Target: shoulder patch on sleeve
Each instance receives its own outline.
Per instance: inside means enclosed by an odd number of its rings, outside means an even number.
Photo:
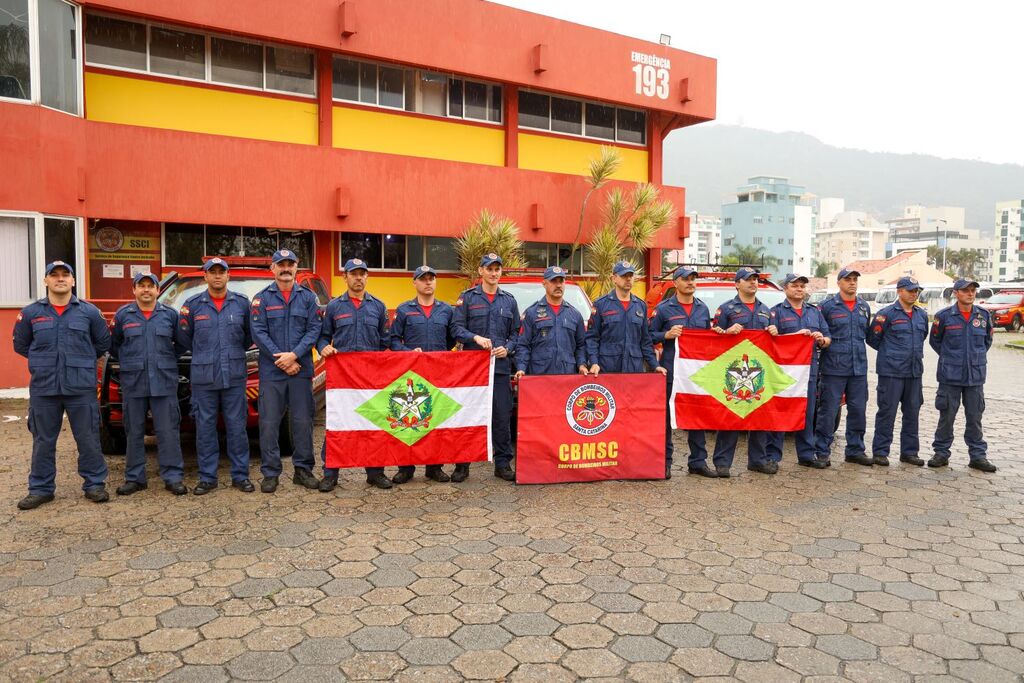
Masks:
[[[460,297],[454,304],[455,307],[458,307],[463,305],[463,298]]]

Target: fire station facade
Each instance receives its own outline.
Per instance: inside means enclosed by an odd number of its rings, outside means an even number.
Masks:
[[[42,265],[57,258],[75,264],[78,293],[110,311],[131,298],[131,276],[142,268],[161,274],[195,268],[205,254],[263,257],[288,246],[338,294],[345,290],[339,264],[358,256],[372,267],[370,290],[392,308],[411,295],[410,272],[424,262],[443,272],[438,295],[452,301],[462,286],[452,241],[482,208],[515,220],[527,245],[528,266],[567,265],[586,183],[582,177],[603,144],[617,147],[623,160],[615,182],[661,184],[662,142],[671,130],[715,118],[716,62],[710,58],[478,0],[245,0],[105,0],[101,3],[54,0],[0,0],[0,54],[11,55],[0,63],[0,264],[0,325],[11,325],[20,307],[43,294]],[[683,188],[661,187],[662,197],[673,202],[679,218],[644,256],[647,274],[659,269],[661,248],[680,249],[687,232]],[[0,354],[0,387],[26,385],[25,363],[9,349]],[[599,202],[591,202],[587,222],[596,221]]]

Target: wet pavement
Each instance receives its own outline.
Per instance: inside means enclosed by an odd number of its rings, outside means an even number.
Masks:
[[[37,510],[19,513],[14,506],[25,491],[30,442],[23,418],[0,423],[0,680],[162,680],[179,681],[257,680],[542,681],[602,680],[885,681],[1020,681],[1024,666],[1024,465],[1020,450],[1024,352],[1002,347],[1010,335],[998,333],[991,361],[985,426],[996,475],[968,470],[962,439],[956,442],[951,467],[939,471],[896,464],[886,469],[842,464],[821,472],[797,467],[790,439],[780,473],[773,478],[745,471],[740,451],[730,480],[698,480],[677,467],[672,481],[519,487],[494,479],[482,464],[460,485],[414,481],[390,491],[371,490],[351,471],[332,495],[301,489],[285,479],[275,495],[233,491],[223,468],[220,488],[205,497],[175,498],[160,487],[151,450],[150,490],[100,506],[82,499],[67,424],[59,444],[58,500]],[[928,353],[921,445],[929,446],[934,428],[934,354]],[[111,458],[110,491],[123,480],[123,461]],[[24,402],[3,401],[0,414],[23,417]],[[195,484],[194,458],[189,454],[188,484]],[[685,438],[677,433],[677,454],[685,452]]]

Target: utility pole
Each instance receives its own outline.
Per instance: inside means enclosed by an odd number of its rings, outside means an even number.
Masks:
[[[946,219],[938,219],[938,222],[942,222],[944,227],[943,232],[943,243],[942,272],[945,273],[946,271],[946,260],[948,237],[948,223]]]

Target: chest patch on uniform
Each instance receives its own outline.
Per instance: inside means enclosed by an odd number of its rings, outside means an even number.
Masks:
[[[483,304],[475,304],[477,305],[472,305],[468,308],[473,309],[477,309],[486,308],[487,306]]]
[[[194,319],[198,321],[201,320],[209,320],[211,316],[204,314],[202,315],[196,315]]]
[[[979,319],[976,318],[972,323],[973,327],[979,328],[982,326],[983,322]]]
[[[267,306],[266,309],[268,311],[277,310],[281,310],[285,308],[285,306],[283,305],[276,305],[274,306]]]
[[[142,323],[140,323],[134,322],[136,323],[125,323],[123,326],[124,329],[128,329],[142,326]]]
[[[49,322],[53,320],[53,318],[48,316],[42,316],[31,319],[31,323],[34,324],[42,322]]]
[[[353,313],[343,313],[341,314],[337,315],[332,318],[336,320],[341,319],[348,318],[352,317]]]

